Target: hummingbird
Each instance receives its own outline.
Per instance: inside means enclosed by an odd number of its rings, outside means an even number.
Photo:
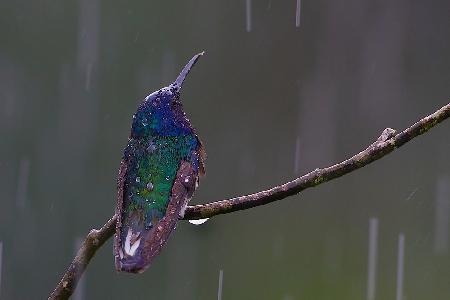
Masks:
[[[186,65],[173,83],[154,92],[147,96],[139,106],[133,117],[131,132],[120,165],[117,183],[118,189],[116,213],[117,219],[116,231],[114,239],[114,253],[116,270],[134,273],[141,273],[149,267],[156,255],[157,256],[175,228],[179,219],[183,217],[187,205],[199,183],[199,178],[205,174],[205,164],[206,154],[201,142],[183,109],[180,93],[184,81],[193,66],[204,52],[194,56]]]

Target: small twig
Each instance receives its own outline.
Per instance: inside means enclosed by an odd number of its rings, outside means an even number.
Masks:
[[[263,205],[295,195],[304,190],[342,176],[367,165],[383,157],[418,136],[426,132],[437,124],[450,117],[450,103],[434,113],[424,118],[398,134],[393,129],[387,128],[375,142],[361,152],[342,162],[326,168],[315,170],[294,180],[267,190],[252,194],[195,206],[188,206],[185,214],[184,219],[192,219],[209,218],[218,215]],[[80,278],[94,254],[115,232],[116,216],[114,216],[99,230],[91,230],[62,279],[48,299],[67,299],[72,295]]]
[[[99,248],[115,233],[116,217],[114,216],[99,230],[93,229],[91,230],[82,244],[75,257],[62,279],[57,286],[48,299],[67,299],[72,295],[80,279],[91,259]]]

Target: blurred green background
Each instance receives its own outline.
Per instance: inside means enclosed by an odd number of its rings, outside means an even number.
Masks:
[[[115,207],[117,170],[137,105],[146,95],[173,81],[188,59],[201,50],[207,51],[183,86],[184,107],[205,145],[208,155],[206,176],[192,202],[202,203],[262,190],[297,177],[317,167],[324,167],[353,155],[372,143],[386,126],[401,130],[449,102],[450,88],[450,1],[365,0],[277,1],[242,0],[238,1],[21,1],[0,1],[0,234],[0,299],[44,299],[51,292],[71,261],[78,244],[91,228],[98,228],[112,216]],[[165,248],[149,270],[140,275],[118,274],[114,270],[111,239],[91,261],[74,299],[217,299],[219,271],[223,270],[223,299],[396,299],[399,234],[405,234],[403,299],[450,299],[450,120],[380,161],[344,177],[276,203],[241,212],[218,216],[198,227],[182,221]],[[378,228],[372,273],[375,281],[368,280],[369,220],[376,217]]]

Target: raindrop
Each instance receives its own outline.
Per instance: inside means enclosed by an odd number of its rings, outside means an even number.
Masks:
[[[301,4],[301,0],[297,0],[296,5],[296,27],[300,27],[300,16]]]
[[[251,16],[252,18],[251,11],[251,0],[246,0],[246,30],[247,32],[251,32]]]
[[[415,194],[419,189],[419,187],[418,187],[414,189],[409,195],[406,199],[405,201],[408,201],[412,199]]]
[[[205,218],[203,219],[199,219],[189,220],[189,224],[190,223],[194,225],[201,225],[205,223],[205,222],[209,220],[209,218]]]
[[[218,289],[217,299],[220,300],[222,299],[223,282],[223,271],[222,268],[219,272],[219,276]]]
[[[140,35],[140,32],[137,32],[134,39],[134,43],[136,43]]]
[[[404,251],[405,237],[403,233],[401,233],[402,234],[399,234],[398,247],[398,251],[397,272],[397,283],[396,296],[396,300],[402,300],[403,298],[403,288],[404,268]]]
[[[3,243],[4,242],[0,241],[0,296],[1,294],[1,289],[2,275],[1,277],[2,273],[2,263],[3,247]]]
[[[142,124],[144,127],[148,126],[148,122],[147,118],[143,118],[142,123]]]
[[[154,187],[152,183],[150,182],[148,182],[146,186],[147,190],[152,191]]]
[[[136,177],[136,182],[139,183],[140,183],[141,179],[140,181],[140,177]]]
[[[377,257],[378,230],[378,218],[371,218],[369,222],[369,229],[368,264],[368,272],[367,295],[367,300],[374,300],[375,298],[376,279]]]

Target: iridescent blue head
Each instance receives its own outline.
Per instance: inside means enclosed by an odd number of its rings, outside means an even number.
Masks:
[[[180,99],[180,92],[184,81],[189,72],[199,58],[204,52],[194,56],[183,69],[175,81],[167,87],[165,87],[147,96],[144,101],[140,105],[136,113],[133,117],[133,121],[131,133],[131,138],[139,138],[156,134],[172,135],[173,136],[178,135],[192,131],[189,121],[186,117]]]

